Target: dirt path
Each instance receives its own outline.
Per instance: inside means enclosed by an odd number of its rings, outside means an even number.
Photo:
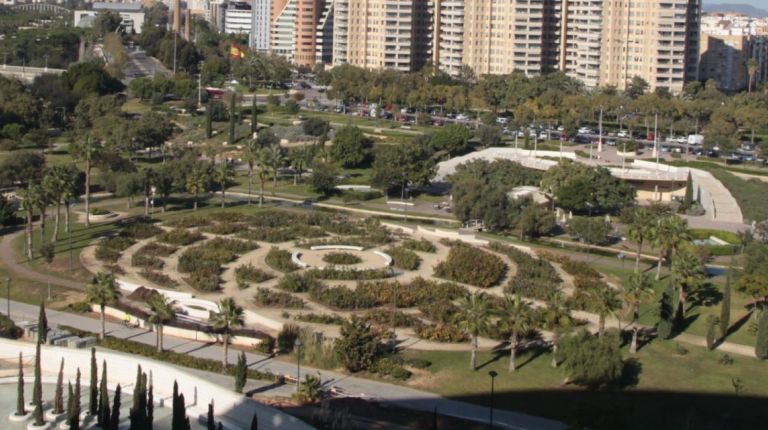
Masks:
[[[20,262],[19,258],[23,258],[15,253],[12,243],[17,236],[25,234],[23,230],[4,235],[0,244],[0,259],[13,275],[26,279],[42,283],[50,283],[51,285],[80,290],[84,290],[85,286],[83,283],[65,279],[57,276],[41,273]]]

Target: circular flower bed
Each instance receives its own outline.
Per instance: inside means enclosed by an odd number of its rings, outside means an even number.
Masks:
[[[327,254],[322,257],[322,260],[327,263],[335,265],[349,265],[358,264],[362,262],[361,258],[353,254],[345,252],[333,252]]]

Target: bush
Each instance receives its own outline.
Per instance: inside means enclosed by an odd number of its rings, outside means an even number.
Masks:
[[[430,341],[446,343],[452,343],[465,342],[468,338],[465,332],[459,329],[456,325],[444,323],[440,323],[436,324],[419,324],[414,327],[414,331],[418,337]]]
[[[164,273],[146,269],[145,269],[140,272],[140,275],[149,281],[161,286],[170,288],[174,288],[178,286],[178,282],[173,279]]]
[[[413,251],[403,247],[396,247],[385,250],[392,258],[394,266],[405,270],[417,270],[421,263],[422,259]]]
[[[179,258],[178,265],[178,270],[183,273],[193,272],[199,270],[205,270],[211,273],[218,273],[220,270],[220,266],[236,259],[237,255],[232,251],[220,248],[195,247],[186,250]]]
[[[192,231],[182,228],[179,228],[163,233],[157,236],[157,241],[179,246],[186,246],[203,239],[205,237],[200,233],[196,231]]]
[[[582,330],[576,334],[565,339],[563,343],[564,354],[569,358],[565,361],[564,366],[570,378],[574,383],[595,389],[615,384],[621,377],[624,365],[620,348],[620,342],[617,332],[611,330],[601,338],[596,337],[583,328]]]
[[[164,262],[156,256],[151,255],[137,252],[132,256],[131,261],[131,265],[135,267],[139,267],[147,269],[161,270],[164,266]]]
[[[94,207],[90,209],[90,214],[98,216],[103,215],[107,215],[113,213],[110,211],[102,208]]]
[[[13,321],[6,315],[0,313],[0,337],[5,338],[13,339],[17,339],[21,337],[24,331],[19,327],[17,327]]]
[[[214,292],[219,291],[220,278],[219,278],[218,274],[209,273],[206,271],[201,270],[199,271],[192,272],[190,276],[184,279],[190,286],[201,292]]]
[[[260,306],[285,308],[292,309],[300,309],[304,307],[304,301],[301,299],[285,292],[279,292],[264,288],[258,288],[253,300]]]
[[[67,305],[67,309],[73,312],[80,313],[86,313],[91,312],[91,306],[88,302],[83,301],[79,302],[71,303]]]
[[[263,340],[257,345],[256,350],[259,352],[270,355],[274,353],[274,348],[275,350],[276,343],[275,339],[270,336]]]
[[[333,314],[326,314],[308,313],[306,314],[300,314],[293,317],[298,321],[320,324],[337,325],[343,324],[347,319],[343,317]]]
[[[489,247],[493,250],[507,255],[510,259],[516,263],[516,275],[508,284],[505,288],[505,291],[511,294],[518,294],[525,297],[542,300],[548,300],[552,293],[559,290],[559,286],[562,281],[554,267],[547,261],[542,258],[535,258],[517,248],[493,242]]]
[[[342,286],[330,287],[321,286],[310,289],[309,293],[311,298],[316,301],[329,307],[339,309],[348,310],[367,309],[372,308],[377,306],[377,301],[373,298]]]
[[[95,255],[96,259],[107,262],[117,262],[122,252],[137,242],[130,237],[116,236],[107,238],[101,241],[97,247],[96,246]]]
[[[220,222],[215,224],[201,227],[200,231],[217,235],[228,235],[248,229],[244,224],[238,223],[224,222]]]
[[[431,366],[432,364],[429,360],[417,358],[410,358],[405,360],[404,364],[410,367],[418,369],[425,369]]]
[[[242,254],[259,248],[257,242],[218,237],[204,243],[201,247],[212,249],[222,249],[230,251],[236,254]]]
[[[393,302],[393,298],[398,307],[412,307],[442,299],[447,300],[453,300],[463,296],[466,292],[465,288],[456,284],[445,282],[438,282],[418,277],[409,284],[404,285],[397,282],[380,281],[359,283],[356,288],[356,292],[367,295],[374,298],[380,304],[388,304]]]
[[[431,301],[420,306],[419,307],[420,312],[427,318],[438,323],[451,323],[455,314],[458,312],[458,307],[449,300],[445,299],[440,300]]]
[[[281,272],[288,273],[299,269],[299,267],[291,261],[291,252],[274,247],[272,247],[265,258],[265,262],[272,268]]]
[[[499,282],[503,277],[507,269],[506,264],[497,256],[468,245],[453,246],[449,253],[447,260],[438,264],[435,268],[435,276],[483,288],[488,288],[493,286]]]
[[[280,279],[276,287],[282,290],[294,293],[306,293],[315,288],[321,287],[322,283],[315,278],[306,274],[289,273]]]
[[[238,283],[249,283],[247,282],[259,283],[264,282],[273,278],[274,278],[274,275],[258,268],[249,263],[250,264],[238,266],[235,270],[235,276]]]
[[[386,326],[391,327],[394,315],[394,322],[396,327],[412,327],[418,323],[418,318],[410,314],[407,314],[401,311],[395,311],[393,316],[393,311],[390,309],[377,309],[366,312],[361,318],[372,325]]]
[[[401,247],[415,251],[419,252],[432,253],[436,252],[437,248],[433,243],[423,238],[419,240],[411,240],[413,239],[405,240],[401,245]]]
[[[390,377],[399,380],[404,381],[408,379],[412,376],[412,373],[404,368],[398,361],[388,357],[384,357],[376,361],[370,371],[384,377]]]
[[[150,256],[161,257],[168,257],[174,253],[178,248],[173,246],[166,245],[159,243],[155,242],[151,242],[138,250],[136,254],[140,253],[145,254]]]
[[[368,201],[377,199],[383,197],[382,193],[378,191],[363,191],[349,190],[345,190],[342,195],[342,201],[346,203],[357,201]]]
[[[135,222],[121,230],[120,235],[126,237],[130,237],[138,240],[147,239],[161,234],[165,231],[158,226],[145,222]]]
[[[387,268],[375,269],[357,270],[332,267],[328,267],[321,269],[311,269],[306,272],[308,275],[318,279],[329,280],[372,280],[386,278],[393,276],[393,273]]]
[[[323,255],[322,260],[327,263],[334,265],[352,265],[361,263],[362,259],[356,255],[346,252],[331,252]]]
[[[340,331],[340,336],[337,340],[334,346],[335,352],[344,367],[351,372],[357,372],[363,370],[370,369],[373,365],[381,352],[380,343],[380,339],[368,324],[361,320],[354,318],[352,320],[343,324]]]
[[[214,214],[212,214],[207,217],[201,216],[196,215],[179,218],[167,221],[163,224],[169,227],[178,228],[182,229],[206,226],[211,224],[214,218]]]
[[[575,239],[588,244],[605,245],[609,243],[609,236],[612,231],[612,227],[610,223],[606,221],[603,217],[589,218],[591,217],[574,217],[569,223],[568,231]]]
[[[277,337],[277,344],[278,348],[281,353],[289,353],[293,351],[295,344],[296,339],[298,339],[301,331],[299,326],[294,324],[284,324]]]

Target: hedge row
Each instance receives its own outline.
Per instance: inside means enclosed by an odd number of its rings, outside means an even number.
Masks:
[[[507,267],[501,258],[478,248],[467,245],[452,246],[446,261],[439,263],[435,270],[435,276],[483,288],[488,288],[493,286],[500,282],[506,272]]]
[[[417,270],[423,260],[413,251],[404,247],[393,247],[384,251],[392,257],[394,266],[406,270]]]
[[[395,281],[391,282],[383,281],[359,283],[356,288],[357,293],[366,294],[374,298],[379,304],[389,304],[395,301],[398,307],[404,308],[417,306],[442,299],[447,300],[453,300],[466,295],[466,289],[459,285],[447,282],[438,282],[418,277],[409,284],[401,284]]]
[[[155,256],[143,253],[137,252],[131,258],[131,265],[135,267],[140,267],[145,269],[160,270],[164,267],[164,261]]]
[[[163,233],[163,230],[159,227],[153,224],[146,222],[139,222],[141,221],[132,223],[121,230],[120,234],[121,236],[133,238],[139,240],[151,238]]]
[[[140,275],[151,282],[164,287],[174,288],[178,286],[178,282],[171,278],[167,275],[161,272],[150,270],[145,269],[140,272]]]
[[[308,293],[311,289],[322,286],[321,282],[315,278],[306,274],[289,273],[279,280],[276,287],[285,291],[296,293]]]
[[[334,265],[352,265],[361,263],[362,259],[358,256],[348,252],[331,252],[323,255],[322,260],[327,263]]]
[[[410,239],[403,242],[401,246],[407,249],[414,251],[429,253],[435,253],[437,249],[433,243],[423,238],[419,240]]]
[[[327,233],[319,227],[303,225],[295,225],[291,226],[278,228],[272,227],[257,227],[244,230],[237,234],[238,237],[272,243],[279,243],[291,241],[300,238],[317,238],[327,236]]]
[[[224,238],[215,238],[201,245],[188,249],[179,257],[178,270],[183,273],[191,273],[190,277],[185,279],[192,287],[205,292],[215,291],[219,289],[221,266],[236,259],[239,254],[246,252],[258,246],[255,242]]]
[[[258,288],[253,300],[260,306],[285,308],[292,309],[300,309],[304,308],[304,302],[301,298],[296,297],[289,293],[271,290],[266,288]]]
[[[465,342],[468,338],[467,334],[459,329],[458,327],[452,324],[439,323],[437,324],[419,324],[414,327],[414,331],[418,337],[429,341],[449,343]]]
[[[360,281],[381,279],[393,276],[393,273],[387,268],[376,269],[358,270],[349,269],[334,267],[328,267],[321,269],[311,269],[307,271],[307,274],[318,279],[329,280],[356,280]]]
[[[165,245],[157,242],[151,242],[138,249],[137,253],[147,254],[148,255],[162,257],[168,257],[178,250],[178,248],[174,246]]]
[[[329,307],[338,309],[347,310],[370,309],[379,305],[374,298],[342,286],[329,287],[321,285],[310,289],[309,294],[312,299]]]
[[[574,260],[566,256],[555,254],[542,250],[538,250],[537,252],[539,256],[556,263],[560,264],[564,271],[569,274],[576,277],[591,278],[599,279],[603,275],[585,262]]]
[[[176,229],[163,233],[157,236],[158,241],[178,246],[187,246],[193,243],[204,239],[204,237],[200,232],[192,231],[182,228],[176,228]]]
[[[458,307],[449,300],[445,299],[441,299],[428,302],[421,305],[418,309],[426,318],[439,323],[452,323],[454,316],[458,311]]]
[[[249,263],[249,264],[238,266],[235,270],[235,276],[238,283],[246,283],[251,282],[256,283],[260,283],[274,278],[274,275],[256,267]]]
[[[299,314],[294,316],[295,320],[308,323],[324,324],[333,325],[340,325],[344,323],[347,319],[343,317],[333,314],[326,314],[308,313],[306,314]]]
[[[165,226],[176,228],[190,228],[206,226],[210,225],[212,222],[212,218],[198,215],[192,215],[184,217],[170,220],[163,222]]]
[[[265,261],[271,268],[281,272],[287,273],[295,271],[300,268],[292,262],[290,251],[280,249],[276,247],[272,247],[266,256]]]
[[[506,255],[517,264],[516,275],[505,288],[505,291],[512,294],[518,294],[524,297],[532,298],[542,300],[548,300],[551,295],[558,290],[562,280],[554,268],[549,262],[542,258],[535,258],[524,252],[516,248],[498,243],[492,243],[489,248]]]
[[[396,327],[412,327],[419,323],[419,319],[412,314],[408,314],[398,310],[393,312],[391,309],[375,309],[365,313],[361,318],[370,324],[391,327],[393,320]]]
[[[114,236],[101,240],[95,250],[95,256],[98,260],[108,262],[117,262],[122,252],[137,242],[132,237],[120,236]]]

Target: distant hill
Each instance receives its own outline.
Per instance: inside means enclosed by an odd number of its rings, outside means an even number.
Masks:
[[[757,18],[761,18],[768,17],[768,10],[758,8],[748,4],[722,4],[712,3],[703,5],[703,12],[708,13],[713,13],[718,12],[722,13],[727,12],[734,12],[739,13]]]

